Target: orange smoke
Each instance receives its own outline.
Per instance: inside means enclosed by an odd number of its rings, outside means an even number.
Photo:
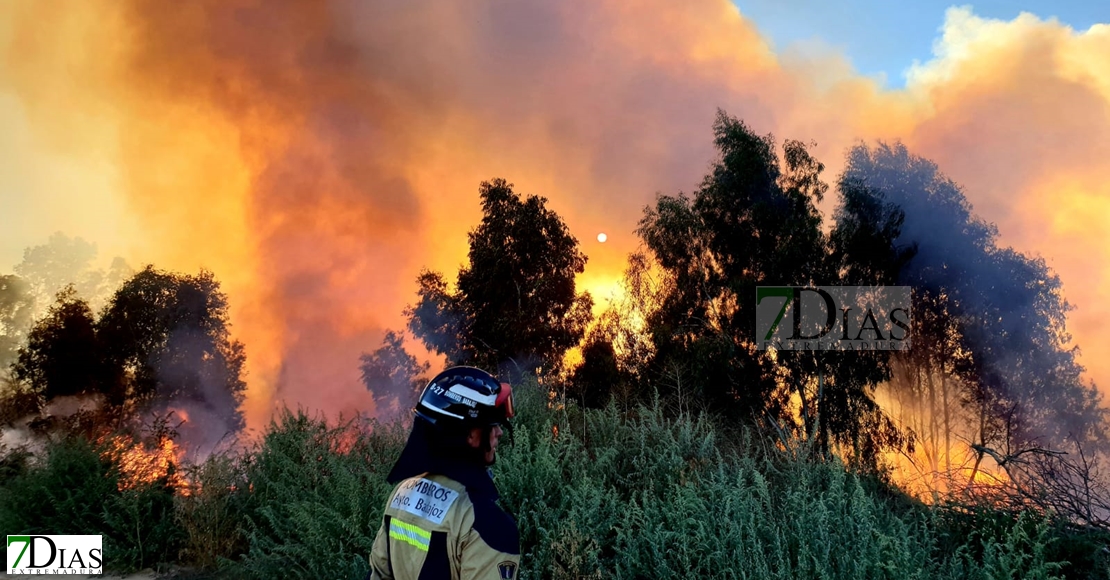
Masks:
[[[962,183],[980,215],[999,224],[1004,243],[1042,254],[1060,273],[1071,301],[1079,307],[1070,320],[1093,378],[1110,384],[1110,356],[1096,334],[1105,307],[1106,225],[1096,217],[1110,198],[1110,64],[1110,26],[1079,32],[1025,14],[1012,22],[981,21],[965,9],[951,9],[936,59],[917,68],[906,90],[887,90],[856,74],[839,54],[780,58],[727,0],[654,1],[631,8],[624,2],[514,2],[198,1],[194,2],[18,0],[0,5],[1,99],[20,105],[0,119],[18,119],[29,129],[12,135],[40,165],[11,168],[14,175],[64,170],[86,178],[64,183],[28,177],[27,200],[52,187],[49,199],[73,200],[86,221],[119,219],[107,246],[124,249],[129,260],[179,270],[212,269],[230,294],[235,335],[248,345],[248,425],[261,428],[276,401],[330,410],[372,410],[372,401],[358,382],[357,355],[376,347],[384,328],[398,328],[420,266],[453,273],[466,256],[466,232],[478,222],[477,183],[503,176],[524,192],[547,196],[591,257],[581,283],[597,293],[614,287],[628,253],[638,245],[632,230],[655,193],[694,189],[713,155],[710,128],[717,106],[743,118],[760,132],[815,141],[833,179],[847,147],[859,139],[900,139]],[[48,231],[71,211],[64,203],[44,207],[20,198],[24,218]],[[605,245],[591,241],[597,231],[610,233]],[[0,248],[38,241],[3,239]]]

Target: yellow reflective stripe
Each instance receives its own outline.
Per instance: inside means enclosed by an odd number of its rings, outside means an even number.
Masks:
[[[419,541],[394,530],[391,530],[389,534],[391,538],[403,541],[423,551],[428,551],[429,547],[427,544],[420,543]]]
[[[389,537],[405,542],[423,551],[428,552],[431,533],[414,526],[401,522],[391,521]]]
[[[391,527],[395,526],[403,530],[409,531],[426,540],[430,540],[432,532],[426,531],[419,527],[402,521],[391,519]]]

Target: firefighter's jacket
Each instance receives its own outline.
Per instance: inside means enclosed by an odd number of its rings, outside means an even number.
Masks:
[[[520,558],[519,534],[516,522],[497,505],[498,495],[488,469],[481,466],[427,457],[419,440],[420,434],[415,431],[388,480],[397,484],[387,502],[383,518],[372,549],[370,560],[371,580],[516,580]]]

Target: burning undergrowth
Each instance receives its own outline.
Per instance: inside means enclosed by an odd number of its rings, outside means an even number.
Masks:
[[[95,440],[103,458],[119,469],[118,486],[121,491],[153,485],[161,485],[181,493],[189,493],[189,487],[181,470],[182,458],[186,449],[177,442],[180,433],[176,430],[185,422],[171,423],[176,415],[172,412],[164,416],[156,416],[151,425],[138,435],[123,433],[103,434]]]
[[[74,397],[69,400],[50,404],[42,414],[25,417],[2,430],[0,449],[8,455],[9,464],[14,457],[22,461],[37,457],[45,457],[58,441],[78,438],[91,442],[102,461],[111,466],[119,491],[132,490],[158,485],[179,494],[188,495],[196,490],[190,471],[205,463],[210,456],[242,451],[244,444],[234,433],[226,432],[221,436],[211,427],[213,422],[202,407],[187,411],[188,406],[150,410],[140,416],[127,416],[118,409],[107,407],[96,397],[80,398]]]

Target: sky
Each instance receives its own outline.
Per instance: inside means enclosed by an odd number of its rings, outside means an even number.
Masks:
[[[781,3],[732,4],[727,0],[568,0],[563,2],[482,0],[279,0],[199,0],[183,4],[135,0],[9,0],[0,8],[0,273],[19,261],[23,248],[44,243],[55,230],[96,243],[105,262],[113,256],[178,271],[212,270],[229,295],[233,332],[248,347],[247,425],[262,427],[274,406],[285,403],[336,412],[374,409],[358,378],[357,356],[378,346],[386,329],[400,328],[422,267],[453,276],[466,257],[467,233],[479,220],[478,185],[501,176],[523,193],[544,195],[565,220],[590,260],[579,282],[604,304],[638,242],[633,231],[655,194],[694,190],[714,156],[710,128],[719,107],[763,133],[810,142],[834,181],[849,146],[899,140],[960,184],[979,215],[998,225],[1001,243],[1043,258],[1060,275],[1074,310],[1068,320],[1091,381],[1110,386],[1110,345],[1102,338],[1110,310],[1110,24],[1094,6],[1002,3],[960,8],[941,4],[860,2],[785,14]],[[915,5],[914,12],[894,14],[886,5]]]
[[[833,2],[818,0],[734,0],[735,4],[744,15],[751,18],[776,51],[836,50],[843,52],[856,71],[863,75],[881,80],[886,87],[905,88],[908,71],[912,65],[930,60],[949,7],[968,6],[980,17],[1010,21],[1025,11],[1046,20],[1054,18],[1061,24],[1083,32],[1095,24],[1110,22],[1110,4],[1097,0],[993,0],[970,3],[955,3],[942,0],[917,0],[909,2],[894,2],[883,0],[856,0]]]

